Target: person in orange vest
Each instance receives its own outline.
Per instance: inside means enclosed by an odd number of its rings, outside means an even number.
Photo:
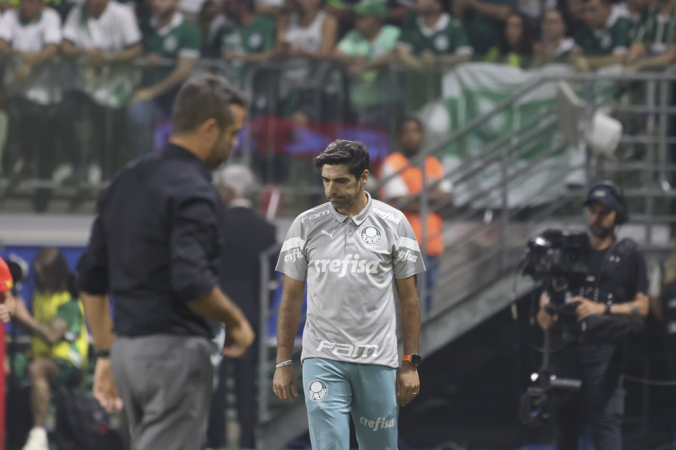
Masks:
[[[407,197],[421,193],[423,186],[422,170],[418,167],[408,167],[410,159],[420,152],[425,140],[424,128],[422,123],[418,118],[411,116],[401,120],[397,129],[399,142],[402,152],[389,155],[380,167],[379,180],[388,180],[381,189],[380,194],[381,199],[389,204],[396,206]],[[428,294],[425,300],[425,309],[428,313],[432,307],[432,293],[436,285],[440,263],[439,259],[443,252],[443,219],[438,213],[433,212],[427,215],[427,228],[425,237],[427,258],[427,288]],[[436,187],[429,192],[429,210],[435,211],[435,205],[443,206],[451,202],[453,186],[449,179],[443,179],[444,173],[443,167],[439,160],[432,156],[427,156],[425,163],[425,172],[428,186],[442,180]],[[420,216],[420,202],[415,200],[400,208],[410,222],[419,243],[423,242],[422,222]]]

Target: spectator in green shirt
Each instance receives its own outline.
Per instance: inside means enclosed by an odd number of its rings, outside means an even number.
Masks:
[[[628,72],[643,69],[652,69],[663,68],[676,60],[676,0],[658,0],[658,3],[645,12],[641,19],[627,58],[627,65],[624,70]]]
[[[151,0],[152,16],[140,22],[140,27],[147,65],[144,71],[141,88],[136,91],[127,112],[128,126],[131,144],[139,155],[149,152],[153,149],[153,135],[155,123],[169,118],[174,98],[184,81],[188,79],[200,55],[201,41],[200,31],[195,23],[187,20],[178,9],[180,0]]]
[[[535,59],[534,65],[539,66],[550,63],[567,63],[575,46],[574,40],[566,36],[566,26],[561,12],[556,9],[550,9],[544,16],[542,24],[542,39],[534,44],[533,51]]]
[[[533,44],[524,19],[520,14],[512,13],[508,18],[505,25],[503,37],[499,45],[491,48],[485,58],[485,62],[502,63],[512,66],[524,68],[531,63],[532,51]]]
[[[269,17],[257,13],[254,0],[224,0],[223,9],[226,15],[232,22],[224,24],[218,32],[215,41],[222,59],[240,68],[244,68],[246,63],[265,63],[273,56],[277,32],[277,26],[275,21]]]
[[[394,59],[394,49],[400,35],[399,27],[384,24],[388,13],[386,5],[377,0],[367,0],[355,7],[354,11],[358,14],[354,29],[350,32],[339,42],[336,53],[336,59],[346,66],[351,79],[350,90],[351,107],[355,110],[359,123],[386,126],[389,121],[389,107],[384,103],[391,94],[384,71]]]
[[[464,24],[471,45],[476,56],[483,58],[492,47],[499,45],[501,39],[500,30],[512,12],[516,10],[516,0],[453,0],[452,7],[453,16],[457,18]]]
[[[445,12],[442,0],[417,0],[417,14],[408,18],[403,25],[397,48],[397,57],[406,67],[416,70],[422,71],[438,66],[452,65],[469,60],[473,52],[462,23]]]
[[[621,10],[614,8],[608,0],[584,0],[584,24],[575,35],[575,41],[579,48],[573,55],[572,61],[578,70],[583,71],[595,70],[608,66],[622,63],[626,56],[630,42],[631,22],[623,16]]]

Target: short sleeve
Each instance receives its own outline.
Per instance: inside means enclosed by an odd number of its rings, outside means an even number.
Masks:
[[[289,229],[282,245],[279,258],[275,269],[294,279],[302,281],[306,280],[308,264],[305,245],[305,240],[302,233],[301,218],[297,217]]]
[[[354,50],[354,39],[355,41],[354,31],[349,32],[338,44],[337,49],[346,55],[353,56]]]
[[[45,16],[44,33],[44,45],[56,44],[60,44],[62,39],[61,20],[58,14],[53,10],[47,7],[44,12]]]
[[[75,335],[79,334],[83,321],[83,317],[80,308],[79,301],[73,300],[63,304],[58,308],[54,318],[62,320],[68,324],[68,330]],[[66,337],[66,340],[71,340]]]
[[[276,41],[277,33],[277,25],[275,21],[271,20],[266,24],[267,30],[263,47],[263,51],[268,51],[274,49]]]
[[[192,22],[185,22],[185,33],[184,38],[181,43],[181,47],[178,55],[187,57],[196,58],[200,57],[200,50],[202,46],[202,38],[199,30],[196,24]]]
[[[402,25],[401,32],[398,40],[397,45],[401,46],[406,47],[412,50],[414,49],[414,45],[415,23],[415,16],[410,16]]]
[[[622,18],[617,20],[619,21],[614,28],[613,43],[613,48],[612,53],[616,55],[626,53],[628,49],[630,44],[631,27],[631,23],[628,19]]]
[[[9,13],[0,14],[0,39],[10,43],[12,42],[12,25],[11,21],[12,21],[11,17]]]
[[[381,182],[385,180],[389,180],[382,186],[382,194],[385,200],[390,200],[397,197],[404,197],[409,195],[409,189],[400,174],[397,174],[393,167],[386,161],[382,166],[380,177]]]
[[[465,28],[461,22],[455,19],[452,19],[451,27],[451,31],[453,35],[453,41],[455,44],[455,48],[454,50],[456,54],[473,54],[473,49],[471,45]]]
[[[125,6],[120,9],[120,14],[123,18],[121,28],[122,36],[125,47],[130,47],[141,42],[142,36],[138,24],[138,22],[133,11],[130,7]]]
[[[394,279],[404,279],[423,272],[426,270],[421,252],[413,230],[410,224],[406,218],[402,217],[399,226],[397,240],[394,246]]]
[[[62,32],[63,39],[70,41],[77,46],[79,43],[79,35],[80,7],[74,7],[67,16]]]
[[[635,251],[632,259],[633,259],[631,267],[631,273],[635,274],[633,278],[633,286],[634,296],[639,293],[648,294],[649,290],[649,282],[646,262],[643,256],[639,251]],[[626,299],[628,300],[634,300],[633,299]]]

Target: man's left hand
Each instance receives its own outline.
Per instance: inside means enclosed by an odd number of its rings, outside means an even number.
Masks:
[[[120,399],[112,370],[110,358],[98,358],[96,364],[93,383],[93,391],[94,397],[98,400],[101,405],[107,412],[120,411],[122,408],[122,400]]]
[[[420,388],[420,383],[417,368],[407,362],[403,362],[402,366],[399,369],[397,377],[397,397],[399,404],[403,407],[413,400],[419,394]]]
[[[594,315],[599,315],[604,314],[605,310],[605,305],[601,303],[594,302],[585,298],[577,296],[579,297],[573,297],[572,301],[578,304],[576,310],[576,314],[579,321],[587,317]]]

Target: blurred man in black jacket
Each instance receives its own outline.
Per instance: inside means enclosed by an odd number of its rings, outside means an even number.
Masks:
[[[226,294],[241,309],[258,336],[260,321],[260,255],[276,243],[276,228],[253,210],[251,199],[256,189],[256,180],[249,168],[241,165],[229,165],[216,174],[216,185],[227,208],[223,225],[225,238],[219,273],[220,286]],[[208,438],[211,447],[225,447],[225,381],[228,364],[233,365],[235,378],[238,419],[241,431],[240,449],[255,449],[254,430],[256,423],[256,390],[258,354],[258,341],[256,340],[249,351],[241,359],[227,359],[220,367],[218,388],[212,401]],[[270,258],[273,266],[275,258]]]

